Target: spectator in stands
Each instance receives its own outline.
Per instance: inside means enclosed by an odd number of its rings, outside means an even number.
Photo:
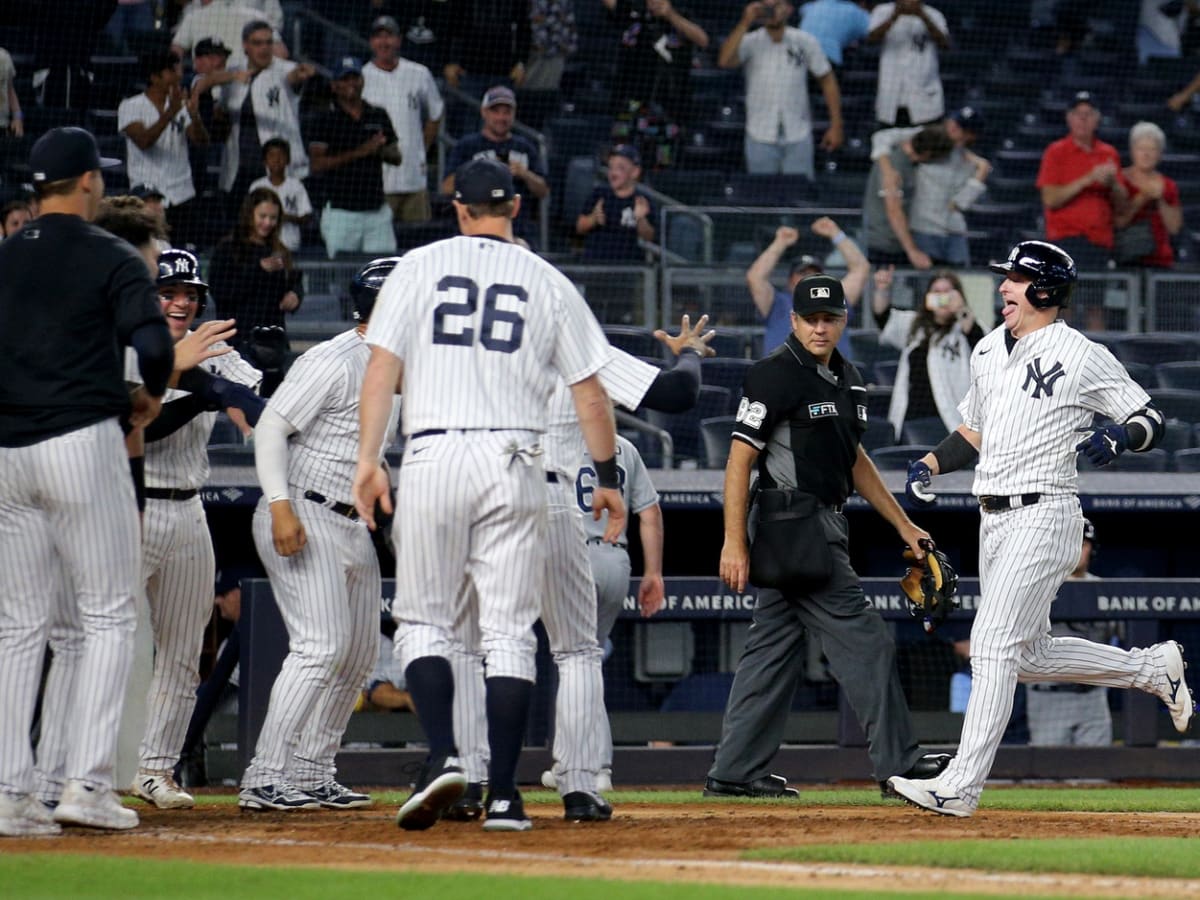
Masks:
[[[849,0],[815,0],[802,5],[800,9],[800,29],[816,37],[829,61],[836,68],[843,64],[843,53],[846,48],[867,36],[870,30],[870,16],[864,7],[866,4]]]
[[[449,0],[452,27],[448,57],[442,73],[447,84],[472,96],[479,95],[492,85],[506,83],[520,88],[524,81],[531,40],[529,0]]]
[[[269,0],[272,9],[266,11],[252,0],[193,0],[186,8],[172,39],[171,48],[183,58],[197,42],[205,38],[219,39],[226,47],[241,48],[233,54],[232,66],[243,66],[250,53],[243,45],[245,27],[253,22],[265,22],[272,33],[271,52],[284,59],[288,54],[286,44],[279,38],[284,16],[278,0]]]
[[[34,217],[27,202],[22,199],[13,199],[5,203],[0,209],[0,239],[7,238],[13,234]]]
[[[272,138],[263,145],[263,163],[267,174],[250,185],[250,191],[263,187],[268,188],[278,195],[282,205],[282,215],[281,242],[294,254],[303,245],[301,228],[311,220],[313,210],[307,190],[300,180],[287,174],[290,157],[290,144],[281,138]]]
[[[1144,66],[1150,57],[1180,58],[1181,54],[1182,34],[1187,25],[1190,6],[1194,7],[1196,3],[1170,2],[1163,0],[1142,0],[1138,19],[1137,38],[1138,63]]]
[[[940,270],[933,273],[916,310],[894,309],[891,304],[893,270],[891,266],[875,270],[872,310],[880,333],[879,344],[892,346],[902,351],[887,415],[897,439],[905,444],[904,423],[913,420],[939,418],[945,430],[941,437],[945,437],[963,421],[957,407],[970,386],[970,358],[972,350],[983,336],[983,332],[966,301],[961,281],[953,271]]]
[[[1036,746],[1110,746],[1113,738],[1107,688],[1103,686],[1056,682],[1037,682],[1029,685],[1026,697],[1026,712],[1030,735],[1029,744]],[[1053,637],[1075,637],[1099,643],[1115,642],[1115,623],[1099,621],[1055,622],[1050,632]],[[1099,577],[1088,570],[1097,548],[1095,527],[1089,519],[1085,519],[1082,546],[1078,564],[1066,581],[1099,581]]]
[[[0,138],[11,136],[20,137],[24,135],[24,116],[15,87],[16,73],[15,65],[8,51],[0,46]]]
[[[309,163],[300,128],[297,110],[290,97],[316,72],[308,63],[273,65],[275,40],[270,24],[263,20],[254,20],[243,26],[241,43],[246,56],[245,75],[236,76],[221,89],[220,104],[230,124],[222,167],[220,185],[233,209],[238,208],[249,187],[261,175],[262,143],[273,137],[283,137],[291,147],[289,175],[301,179],[308,175]]]
[[[5,25],[14,26],[25,24],[32,28],[34,57],[32,83],[38,105],[49,108],[83,110],[91,109],[91,87],[94,77],[92,58],[96,53],[100,33],[116,8],[118,0],[38,0],[38,2],[5,4],[3,20]]]
[[[280,241],[282,204],[273,190],[258,187],[246,196],[234,231],[219,242],[213,251],[209,274],[210,290],[220,318],[234,318],[238,332],[234,344],[242,355],[254,360],[257,354],[252,350],[255,327],[274,326],[285,328],[285,314],[295,312],[301,304],[301,273],[293,268],[291,253]]]
[[[776,231],[775,238],[746,271],[746,282],[757,311],[764,322],[763,352],[765,356],[785,342],[792,329],[791,318],[795,286],[803,277],[824,272],[822,264],[812,256],[806,255],[799,258],[791,268],[786,291],[776,289],[769,280],[782,255],[800,239],[799,229],[782,225]],[[813,233],[829,240],[845,261],[848,272],[841,280],[848,307],[848,320],[853,318],[864,290],[870,269],[867,259],[859,248],[831,218],[822,216],[810,225]],[[845,346],[839,345],[839,349],[849,359],[848,336],[844,336]]]
[[[128,196],[140,200],[142,208],[156,219],[159,233],[166,237],[155,237],[151,239],[155,246],[157,253],[161,253],[172,248],[172,244],[167,238],[171,236],[167,221],[165,207],[165,196],[161,190],[153,184],[141,183],[132,186],[128,191]]]
[[[1154,250],[1136,259],[1137,265],[1170,269],[1176,263],[1171,240],[1183,228],[1183,213],[1178,186],[1175,181],[1157,170],[1165,145],[1165,134],[1159,126],[1151,122],[1142,121],[1135,124],[1130,131],[1131,165],[1120,172],[1118,177],[1130,199],[1114,213],[1115,249],[1119,252],[1123,247],[1122,229],[1148,230],[1153,238]],[[1127,263],[1118,252],[1118,263]]]
[[[926,124],[940,120],[944,113],[944,98],[938,63],[938,48],[949,47],[948,29],[942,13],[918,0],[897,0],[878,4],[870,14],[869,43],[882,43],[876,102],[876,118],[883,127]]]
[[[454,145],[447,161],[447,174],[440,188],[446,195],[454,192],[454,173],[462,163],[472,159],[483,158],[494,159],[506,164],[513,176],[518,194],[522,196],[519,214],[514,223],[514,234],[528,242],[532,237],[532,203],[527,202],[529,197],[543,201],[549,194],[547,171],[536,146],[529,140],[512,132],[512,125],[515,117],[516,101],[514,92],[505,86],[494,86],[485,93],[481,106],[482,128],[479,132],[465,136]]]
[[[918,246],[911,232],[908,215],[914,193],[917,164],[946,159],[954,147],[944,127],[928,126],[875,161],[868,177],[863,202],[863,216],[868,258],[876,265],[888,264],[909,265],[918,269],[928,269],[933,265],[929,255]]]
[[[521,87],[526,90],[559,91],[566,61],[578,48],[578,38],[572,0],[533,0],[530,4],[531,26],[531,48],[529,60]]]
[[[130,33],[146,35],[155,31],[154,9],[151,0],[118,0],[118,6],[104,29],[118,50],[123,53],[129,54],[135,52],[135,47],[126,40],[126,34]]]
[[[595,187],[576,220],[576,233],[585,237],[583,258],[588,261],[643,261],[645,255],[639,245],[639,240],[654,241],[654,207],[647,193],[638,183],[641,175],[641,160],[638,150],[633,145],[619,145],[610,152],[607,162],[607,184]]]
[[[967,134],[955,118],[948,118],[944,126],[955,147],[944,159],[930,161],[917,166],[912,201],[909,208],[908,217],[913,239],[919,249],[929,256],[933,264],[964,267],[970,264],[966,221],[963,214],[986,192],[986,180],[992,168],[988,161],[968,150],[964,142]]]
[[[1166,100],[1166,105],[1175,112],[1182,112],[1192,99],[1193,96],[1200,91],[1200,73],[1198,73],[1189,84]]]
[[[320,228],[330,260],[341,252],[386,255],[394,253],[397,245],[392,225],[392,212],[385,200],[381,162],[397,165],[401,160],[399,142],[387,111],[364,101],[362,95],[364,81],[361,64],[352,56],[342,60],[331,84],[334,100],[328,111],[315,118],[308,130],[310,156],[313,173],[327,173],[326,188],[327,200],[320,218]]]
[[[755,0],[746,6],[741,17],[719,51],[718,65],[731,70],[745,64],[747,118],[744,143],[747,171],[758,174],[794,174],[815,177],[811,111],[808,96],[808,74],[819,81],[831,121],[821,140],[821,148],[831,152],[842,145],[843,133],[840,91],[832,68],[815,37],[787,24],[794,9],[787,0]],[[757,23],[763,26],[752,32],[748,30]]]
[[[1095,136],[1102,115],[1091,93],[1082,91],[1074,95],[1066,114],[1069,135],[1050,144],[1043,155],[1036,183],[1040,191],[1044,209],[1046,239],[1056,244],[1071,256],[1081,269],[1106,267],[1113,248],[1113,208],[1124,203],[1128,195],[1118,176],[1119,156],[1115,148]]]
[[[406,59],[425,66],[435,73],[443,76],[453,28],[451,4],[442,0],[371,0],[361,11],[363,17],[356,22],[358,31],[366,30],[380,17],[385,15],[392,18],[399,24],[404,41]],[[337,4],[341,7],[341,0],[325,0]]]
[[[678,123],[686,119],[690,97],[689,77],[692,66],[692,47],[706,49],[710,38],[702,27],[689,19],[686,12],[676,8],[669,0],[601,0],[611,19],[621,29],[620,42],[616,55],[617,71],[612,96],[615,115],[627,115],[644,106],[658,105],[671,121]]]
[[[393,128],[399,139],[400,165],[382,163],[385,198],[396,222],[426,222],[432,217],[428,191],[426,161],[428,152],[435,145],[445,105],[430,72],[425,66],[400,57],[402,42],[400,27],[394,18],[382,15],[371,24],[369,38],[373,59],[363,68],[363,99],[387,111]]]
[[[126,171],[131,184],[155,184],[162,193],[165,218],[173,243],[180,247],[197,242],[195,190],[189,156],[189,143],[204,147],[210,140],[198,112],[199,95],[187,96],[181,87],[182,67],[179,56],[170,50],[152,53],[144,58],[142,68],[146,83],[145,91],[122,101],[118,108],[118,129],[126,138]]]

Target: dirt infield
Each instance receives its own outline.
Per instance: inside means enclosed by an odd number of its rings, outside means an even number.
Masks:
[[[441,823],[427,832],[406,833],[394,826],[395,806],[352,812],[242,813],[234,806],[202,806],[192,811],[161,811],[138,806],[143,823],[136,831],[118,834],[70,830],[61,838],[4,841],[3,851],[56,851],[260,865],[348,867],[377,870],[471,871],[544,876],[867,889],[883,891],[952,890],[1010,896],[1034,894],[1095,897],[1200,898],[1200,884],[1178,880],[1008,873],[850,865],[749,862],[738,858],[746,849],[816,843],[854,843],[940,839],[1128,836],[1147,837],[1194,837],[1200,830],[1200,814],[1128,813],[1117,814],[1041,813],[985,810],[970,820],[941,818],[902,806],[829,807],[780,805],[624,803],[610,823],[580,824],[564,823],[558,803],[528,804],[535,829],[523,834],[489,834],[476,823]]]

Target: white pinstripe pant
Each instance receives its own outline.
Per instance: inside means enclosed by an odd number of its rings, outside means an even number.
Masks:
[[[25,448],[0,448],[0,791],[23,794],[33,790],[33,755],[28,736],[56,586],[50,567],[62,565],[70,592],[70,614],[78,617],[84,634],[77,680],[69,707],[61,711],[72,728],[65,775],[102,788],[112,788],[117,737],[135,625],[134,594],[141,564],[138,517],[121,430],[114,417]]]
[[[199,661],[205,628],[212,614],[215,557],[202,503],[198,496],[186,501],[148,499],[143,521],[143,568],[155,647],[154,671],[147,698],[147,726],[139,750],[140,767],[151,771],[172,770],[177,763],[195,701]]]
[[[280,557],[273,547],[269,507],[264,497],[256,509],[253,521],[254,542],[269,576],[278,606],[289,635],[289,652],[272,688],[268,710],[257,743],[255,756],[243,776],[242,787],[259,787],[284,781],[311,789],[336,776],[335,757],[363,681],[378,656],[381,585],[378,563],[366,526],[306,500],[293,500],[293,506],[306,531],[307,545],[293,557]]]
[[[980,602],[971,631],[972,688],[957,754],[939,780],[973,806],[977,803],[1011,714],[1017,682],[1060,681],[1153,691],[1166,674],[1148,649],[1125,650],[1079,638],[1050,636],[1049,610],[1060,586],[1077,564],[1084,523],[1075,495],[1047,496],[1034,505],[997,513],[980,512]]]

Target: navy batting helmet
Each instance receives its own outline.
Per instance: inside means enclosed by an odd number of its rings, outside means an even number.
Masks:
[[[1072,258],[1058,246],[1042,241],[1023,241],[1013,248],[1005,262],[991,264],[990,269],[994,272],[1004,275],[1015,272],[1028,277],[1030,282],[1026,290],[1026,297],[1034,307],[1044,309],[1052,306],[1067,307],[1077,276],[1076,266]]]
[[[383,283],[399,261],[401,257],[385,257],[375,259],[365,265],[351,280],[350,293],[355,309],[355,319],[364,322],[369,319],[379,290]]]
[[[180,284],[192,285],[196,288],[198,295],[197,317],[203,313],[206,306],[208,285],[200,276],[198,259],[189,251],[178,249],[168,249],[158,256],[158,275],[155,284],[160,287],[169,285]]]

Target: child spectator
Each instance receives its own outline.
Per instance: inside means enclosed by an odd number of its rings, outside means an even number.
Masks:
[[[33,217],[28,203],[21,199],[15,199],[7,202],[0,209],[0,239],[11,236]]]
[[[281,241],[291,252],[298,252],[302,243],[301,228],[311,220],[313,211],[308,193],[303,183],[297,178],[287,174],[291,153],[290,143],[276,136],[263,144],[263,163],[268,173],[250,185],[250,191],[263,187],[271,189],[278,195],[283,207]]]
[[[576,232],[584,237],[584,259],[591,261],[642,261],[644,255],[638,244],[639,239],[652,242],[656,234],[653,222],[654,208],[647,194],[638,184],[641,173],[641,160],[637,149],[631,145],[619,145],[609,153],[607,168],[607,184],[595,188],[577,219]]]

